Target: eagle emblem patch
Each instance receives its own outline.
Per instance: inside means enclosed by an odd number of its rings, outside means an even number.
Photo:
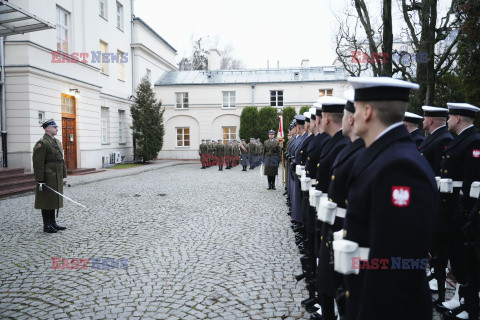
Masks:
[[[409,205],[410,201],[410,187],[400,186],[393,186],[392,189],[392,203],[394,206],[401,207],[406,207]]]
[[[476,149],[475,148],[472,152],[472,156],[475,158],[480,158],[480,150]]]

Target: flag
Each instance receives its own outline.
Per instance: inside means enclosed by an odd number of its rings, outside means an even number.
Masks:
[[[284,141],[283,124],[283,116],[281,115],[279,115],[279,129],[277,135],[277,137],[280,142],[282,142]]]

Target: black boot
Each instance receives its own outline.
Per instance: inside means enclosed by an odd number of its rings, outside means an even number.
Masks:
[[[53,210],[51,210],[50,216],[51,226],[55,228],[57,230],[65,230],[66,228],[66,227],[58,225],[56,222],[55,217],[55,211]]]
[[[49,233],[56,233],[57,231],[51,224],[50,217],[50,210],[40,210],[42,211],[42,215],[44,227],[44,232]],[[51,211],[54,212],[52,209]]]

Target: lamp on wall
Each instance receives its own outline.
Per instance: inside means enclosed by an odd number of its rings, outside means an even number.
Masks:
[[[80,93],[79,89],[75,88],[70,88],[69,90],[71,94],[73,91],[75,98],[78,98]]]

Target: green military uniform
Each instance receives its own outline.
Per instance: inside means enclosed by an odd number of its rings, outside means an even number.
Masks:
[[[199,153],[201,160],[202,165],[201,169],[205,169],[207,165],[207,144],[203,142],[206,140],[202,140],[202,142],[199,147]]]
[[[224,145],[224,151],[225,161],[226,169],[230,169],[230,162],[233,150],[231,144],[227,143],[228,144]]]
[[[254,169],[254,162],[256,146],[253,138],[251,138],[250,141],[251,142],[247,144],[247,148],[250,167],[250,169]]]
[[[36,209],[41,209],[44,222],[44,231],[50,233],[54,233],[58,230],[63,230],[66,228],[56,225],[54,211],[63,207],[63,198],[45,186],[47,186],[60,193],[63,194],[63,180],[67,175],[67,171],[63,157],[63,150],[60,141],[46,133],[35,145],[33,149],[33,156],[32,158],[35,181],[38,183],[36,187],[35,206]],[[53,119],[49,119],[42,126],[47,131],[47,127],[57,127]],[[40,183],[45,183],[40,189]]]
[[[218,157],[218,161],[219,171],[223,171],[223,163],[225,152],[225,147],[221,142],[221,140],[219,140],[215,147],[215,156]]]
[[[278,173],[278,168],[281,150],[278,139],[270,138],[264,141],[263,150],[262,154],[264,158],[265,164],[264,169],[264,173],[267,177],[269,186],[268,190],[272,189],[275,190],[275,177]],[[269,133],[269,137],[272,137],[275,133],[272,129]]]

